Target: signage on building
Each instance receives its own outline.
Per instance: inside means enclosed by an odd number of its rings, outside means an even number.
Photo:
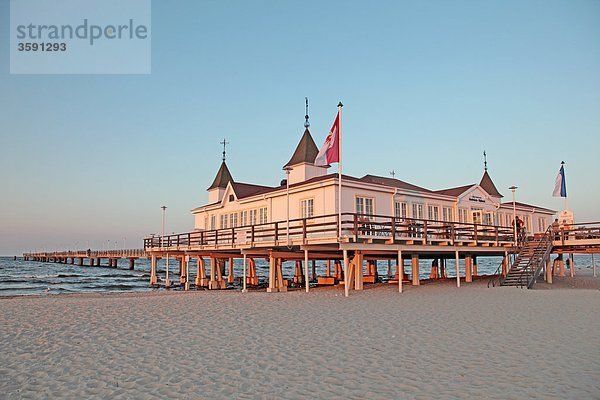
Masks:
[[[475,195],[471,195],[468,199],[469,201],[481,203],[485,203],[485,199],[479,196]]]

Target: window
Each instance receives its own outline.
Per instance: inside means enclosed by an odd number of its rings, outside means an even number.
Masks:
[[[459,213],[459,222],[462,223],[467,223],[468,221],[468,211],[469,210],[460,208],[458,211]]]
[[[544,232],[546,229],[545,219],[543,217],[539,217],[538,220],[538,226],[539,232]]]
[[[227,228],[227,224],[228,218],[227,214],[222,214],[220,217],[220,229],[224,229]]]
[[[362,214],[368,216],[369,216],[373,215],[374,211],[373,200],[372,198],[360,197],[356,196],[356,213],[358,214]]]
[[[229,202],[234,202],[235,200],[235,198],[233,194],[230,194],[229,197]]]
[[[237,213],[232,213],[230,216],[230,227],[233,228],[237,227],[238,220],[238,216]]]
[[[402,219],[407,217],[407,204],[403,202],[395,202],[394,207],[394,216],[397,218],[402,218]]]
[[[264,224],[268,222],[267,209],[268,208],[264,207],[259,209],[259,222],[260,224]]]
[[[250,222],[249,220],[250,225],[255,225],[257,221],[257,210],[255,209],[251,210],[250,210],[249,214],[250,218]]]
[[[443,207],[442,210],[442,217],[443,221],[448,222],[449,222],[453,221],[452,208],[448,207]]]
[[[439,219],[439,206],[436,206],[428,205],[428,219],[431,220],[438,221]]]
[[[247,217],[248,212],[245,210],[240,212],[240,224],[241,226],[245,226],[248,224]]]
[[[489,212],[485,212],[483,215],[483,224],[486,225],[493,225],[493,213]]]
[[[301,200],[300,204],[301,208],[301,217],[304,218],[309,218],[313,217],[314,209],[314,199],[310,198],[312,199],[309,199]]]
[[[215,230],[216,228],[216,214],[215,216],[214,214],[210,216],[210,230]]]
[[[423,217],[423,204],[413,203],[412,206],[412,218],[418,219],[422,219]]]

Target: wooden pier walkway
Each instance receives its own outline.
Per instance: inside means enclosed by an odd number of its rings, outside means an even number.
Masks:
[[[403,280],[415,285],[420,285],[419,259],[432,260],[430,278],[446,277],[446,260],[454,261],[457,286],[471,282],[477,275],[477,256],[501,256],[502,261],[497,270],[498,280],[519,273],[518,285],[531,287],[543,269],[545,279],[551,282],[552,278],[549,269],[550,254],[600,254],[600,222],[577,224],[556,232],[548,228],[543,257],[532,258],[518,252],[538,253],[529,248],[516,243],[512,227],[345,213],[341,221],[342,238],[338,237],[338,215],[327,215],[215,230],[188,232],[144,239],[144,249],[96,251],[89,250],[23,253],[24,260],[100,266],[105,258],[109,267],[117,267],[117,259],[128,259],[131,270],[139,257],[151,259],[150,285],[158,285],[157,259],[176,259],[179,264],[179,282],[188,289],[189,263],[194,259],[196,263],[195,286],[222,290],[236,281],[233,265],[235,259],[242,259],[244,275],[241,280],[244,289],[258,285],[255,259],[265,259],[269,264],[268,292],[286,292],[290,282],[304,286],[308,292],[310,281],[325,285],[343,284],[347,295],[349,289],[363,290],[363,283],[377,283],[377,261],[387,261],[391,269],[393,263],[396,270],[391,281],[397,283],[401,292]],[[294,277],[283,277],[281,264],[285,261],[296,262]],[[315,271],[316,260],[326,261],[327,275],[317,277]],[[405,272],[405,263],[408,259],[410,272]],[[509,263],[509,255],[513,255],[513,264]],[[308,272],[312,263],[312,275]],[[458,267],[463,259],[463,268]],[[170,283],[167,275],[166,286]]]
[[[142,258],[150,258],[149,253],[142,249],[125,249],[123,250],[105,250],[99,251],[85,250],[46,252],[24,253],[23,257],[25,261],[29,261],[52,262],[77,265],[102,266],[102,261],[106,258],[108,267],[116,267],[119,259],[129,259],[129,269],[134,269],[135,260]]]

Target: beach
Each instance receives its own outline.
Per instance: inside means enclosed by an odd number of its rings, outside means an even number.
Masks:
[[[576,279],[589,282],[580,286],[565,282],[570,278],[557,278],[556,285],[530,290],[508,287],[487,289],[487,278],[456,288],[452,280],[434,282],[417,287],[405,286],[401,295],[395,285],[366,286],[363,292],[352,291],[347,299],[339,287],[274,294],[232,291],[166,292],[9,297],[0,299],[0,393],[4,399],[35,398],[195,399],[212,398],[266,399],[283,398],[398,398],[585,399],[600,398],[600,290],[589,269],[578,268]]]

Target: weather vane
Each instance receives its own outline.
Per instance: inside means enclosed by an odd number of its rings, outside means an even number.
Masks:
[[[485,149],[483,153],[484,159],[484,170],[487,171],[487,157]]]
[[[308,99],[309,98],[305,97],[306,111],[305,117],[305,121],[304,125],[306,129],[308,129],[310,125],[309,120],[309,110]]]
[[[393,180],[395,177],[395,170],[393,170],[389,172],[392,177]]]
[[[219,143],[223,145],[222,160],[224,163],[226,159],[226,145],[230,143],[225,140],[225,137],[222,142]]]

